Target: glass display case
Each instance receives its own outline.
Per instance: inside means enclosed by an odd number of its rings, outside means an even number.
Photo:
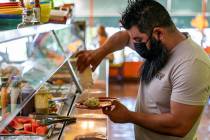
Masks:
[[[73,105],[77,99],[79,94],[83,91],[80,81],[76,73],[75,68],[72,64],[75,60],[74,55],[80,50],[85,49],[84,44],[84,40],[80,37],[74,23],[70,25],[48,24],[1,32],[0,37],[0,93],[1,97],[0,104],[0,130],[1,134],[0,139],[21,139],[25,138],[30,139],[37,139],[49,137],[59,139],[61,136],[65,125],[75,122],[75,118],[68,117],[71,113]],[[41,127],[36,127],[37,119],[38,119]]]

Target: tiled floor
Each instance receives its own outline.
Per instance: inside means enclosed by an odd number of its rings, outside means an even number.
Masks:
[[[129,109],[134,110],[137,92],[138,90],[138,83],[125,83],[121,85],[115,83],[111,83],[110,86],[110,96],[117,97],[119,98],[121,102],[129,108]],[[112,123],[110,120],[109,131],[109,140],[134,140],[133,125],[131,124],[118,124]],[[198,131],[198,140],[210,140],[210,106],[207,106],[204,111]]]

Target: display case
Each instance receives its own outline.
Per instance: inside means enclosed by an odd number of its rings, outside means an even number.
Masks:
[[[24,28],[20,29],[1,32],[0,37],[0,79],[1,91],[0,130],[1,134],[0,139],[42,139],[49,138],[60,139],[65,126],[66,125],[75,122],[75,118],[68,117],[71,113],[73,106],[84,87],[80,83],[81,79],[78,78],[78,73],[74,70],[76,69],[73,63],[75,63],[75,54],[80,50],[85,49],[84,44],[84,39],[81,38],[77,29],[76,25],[73,23],[69,25],[48,24]],[[34,125],[36,125],[36,119],[38,119],[41,124],[40,128],[33,131]],[[58,120],[52,119],[59,116]],[[42,127],[45,123],[47,127]],[[42,120],[40,122],[40,116]],[[45,131],[46,128],[48,132]]]

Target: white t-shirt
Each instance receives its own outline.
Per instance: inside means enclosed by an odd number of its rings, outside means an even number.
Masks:
[[[190,37],[189,38],[179,43],[175,48],[170,51],[170,56],[168,62],[152,80],[149,84],[140,83],[139,92],[137,99],[136,110],[137,112],[141,112],[149,114],[159,114],[166,113],[170,112],[170,101],[176,102],[189,105],[206,105],[209,96],[210,86],[210,61],[207,55],[202,48],[192,41]],[[135,125],[135,132],[136,140],[192,140],[196,139],[196,131],[199,125],[200,119],[198,119],[189,133],[183,138],[171,136],[163,135],[142,127]],[[181,117],[176,119],[182,119]]]

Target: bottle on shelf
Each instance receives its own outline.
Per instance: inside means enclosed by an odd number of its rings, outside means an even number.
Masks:
[[[26,0],[22,2],[25,2],[21,4],[25,7],[23,7],[22,18],[22,22],[17,26],[18,30],[20,28],[22,28],[35,25],[40,24],[40,14],[41,16],[40,4],[39,0],[34,0],[34,5],[32,5],[30,0]]]
[[[14,112],[18,103],[18,97],[20,100],[20,77],[16,76],[13,76],[11,80],[10,93],[10,99],[11,109],[11,113]]]
[[[24,1],[23,0],[19,0],[21,8],[22,7],[24,7]]]
[[[40,1],[39,0],[35,0],[34,2],[33,13],[34,14],[32,22],[34,23],[32,24],[36,24],[34,25],[39,24],[40,24],[41,12]]]
[[[48,90],[44,87],[42,87],[35,96],[35,109],[37,114],[48,114],[49,110],[49,106],[48,95]]]
[[[17,28],[19,29],[20,28],[29,27],[27,26],[32,26],[33,24],[32,19],[33,21],[33,15],[34,17],[33,13],[33,9],[25,8],[23,8],[22,17],[22,23],[19,24]]]
[[[36,91],[27,83],[26,82],[22,88],[21,87],[20,103],[22,104],[25,99],[26,99],[34,93]],[[20,115],[24,116],[28,116],[29,114],[34,112],[35,110],[34,101],[34,97],[25,105],[20,113]]]
[[[50,0],[51,4],[51,9],[54,9],[54,0]]]
[[[1,80],[1,100],[2,114],[2,118],[6,117],[7,113],[8,105],[8,77],[2,77],[0,78]]]

